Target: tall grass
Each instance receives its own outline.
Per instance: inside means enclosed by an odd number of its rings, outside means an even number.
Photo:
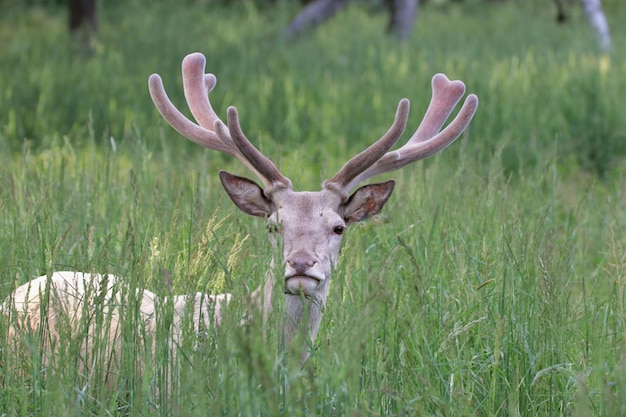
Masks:
[[[239,326],[245,307],[235,304],[222,327],[199,339],[189,334],[174,375],[167,372],[172,358],[161,335],[167,331],[167,305],[163,306],[163,322],[154,353],[133,344],[137,329],[130,325],[122,330],[128,343],[112,385],[84,375],[70,351],[57,357],[54,370],[41,367],[36,340],[30,354],[18,356],[5,339],[7,322],[1,321],[0,413],[16,415],[345,415],[616,416],[626,413],[624,254],[624,122],[622,92],[626,90],[624,55],[619,46],[610,58],[596,54],[593,36],[580,16],[567,27],[556,27],[551,12],[534,3],[476,4],[434,3],[422,9],[413,39],[402,45],[382,36],[386,17],[355,5],[311,35],[292,43],[279,38],[280,28],[294,11],[292,4],[258,10],[250,1],[231,7],[191,5],[179,9],[169,3],[147,6],[138,3],[103,5],[96,53],[88,57],[77,54],[65,32],[63,12],[56,9],[11,9],[0,18],[0,275],[0,299],[34,276],[67,269],[119,274],[130,288],[141,287],[161,293],[230,292],[240,299],[260,284],[272,253],[259,221],[243,216],[228,202],[215,175],[219,168],[246,173],[229,159],[187,143],[160,120],[147,95],[147,75],[159,71],[174,102],[183,103],[179,64],[185,53],[203,51],[219,82],[211,100],[221,115],[228,104],[238,105],[245,131],[300,189],[314,189],[350,156],[380,136],[390,123],[399,97],[412,99],[411,129],[415,129],[429,99],[429,78],[437,71],[462,80],[481,98],[479,111],[466,135],[441,155],[397,173],[398,187],[382,215],[347,232],[314,353],[302,370],[277,352],[281,304],[270,320],[267,340],[258,326]],[[615,6],[609,12],[616,46],[624,43],[623,10]],[[150,365],[140,375],[135,372],[136,359]]]

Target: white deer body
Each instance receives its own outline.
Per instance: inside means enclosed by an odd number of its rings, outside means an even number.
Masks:
[[[38,277],[18,287],[1,306],[2,311],[9,315],[18,315],[10,318],[9,336],[14,337],[19,332],[38,332],[45,326],[44,341],[52,346],[57,345],[61,325],[70,330],[70,334],[77,332],[83,336],[84,350],[89,353],[97,338],[104,338],[110,346],[108,352],[114,352],[120,336],[122,313],[121,309],[126,305],[122,279],[111,274],[106,275],[69,271],[59,271],[47,276]],[[138,302],[138,333],[153,338],[156,332],[158,307],[171,303],[173,314],[170,333],[172,344],[180,344],[183,333],[183,322],[188,315],[194,329],[198,332],[220,324],[223,311],[231,299],[231,294],[209,295],[200,293],[165,297],[144,289],[133,289],[133,296]],[[94,315],[94,307],[100,308],[100,319],[105,325],[98,325],[98,320],[90,316]],[[45,321],[41,316],[45,313]]]
[[[353,188],[361,182],[381,173],[392,171],[442,150],[456,139],[470,123],[478,104],[477,96],[469,95],[454,120],[442,131],[443,125],[466,90],[461,81],[450,81],[440,73],[433,78],[433,97],[422,123],[405,145],[395,150],[390,150],[402,134],[408,117],[409,104],[407,99],[400,100],[393,125],[379,140],[345,164],[334,177],[324,182],[321,190],[316,192],[294,192],[289,179],[282,175],[274,163],[258,151],[242,133],[236,108],[228,108],[228,126],[218,118],[208,99],[208,94],[217,82],[213,75],[204,73],[205,58],[196,52],[183,60],[183,81],[186,100],[197,124],[186,118],[168,99],[159,76],[153,73],[149,82],[151,96],[161,115],[182,135],[204,147],[229,154],[239,160],[261,180],[263,188],[251,180],[224,172],[219,174],[223,186],[235,205],[247,214],[266,219],[272,240],[282,245],[282,262],[271,261],[271,265],[279,265],[285,270],[275,275],[271,266],[266,278],[266,282],[251,295],[250,302],[261,307],[266,318],[272,305],[272,292],[275,280],[281,279],[285,297],[285,344],[289,343],[297,331],[308,335],[308,342],[315,342],[324,309],[332,271],[336,263],[344,229],[351,224],[378,213],[392,193],[395,184],[394,180],[362,186],[351,194]],[[25,296],[25,285],[15,291],[11,301],[18,311],[26,312],[33,327],[41,320],[37,297]],[[209,314],[194,314],[194,321],[209,317],[208,325],[219,323],[223,306],[230,300],[228,295],[207,298],[199,293],[193,300],[209,300]],[[141,314],[151,318],[154,311],[154,294],[144,290],[141,294]],[[67,273],[52,274],[52,280],[67,280]],[[64,301],[66,310],[75,307],[71,296]],[[302,350],[301,357],[305,361],[309,353]],[[77,298],[83,289],[77,285]],[[34,305],[21,308],[23,302]]]

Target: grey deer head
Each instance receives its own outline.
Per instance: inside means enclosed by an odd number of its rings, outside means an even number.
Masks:
[[[182,63],[182,76],[186,101],[197,123],[192,122],[179,111],[168,98],[159,75],[153,73],[149,79],[150,94],[157,109],[167,122],[182,135],[201,146],[233,156],[257,176],[263,187],[251,180],[222,171],[219,175],[222,185],[236,206],[245,213],[266,219],[270,232],[282,237],[282,258],[286,321],[285,338],[289,341],[298,330],[308,332],[309,343],[315,340],[325,304],[332,271],[336,263],[344,230],[349,226],[379,212],[392,193],[395,184],[394,180],[362,186],[351,193],[352,189],[364,181],[377,175],[396,170],[442,150],[453,142],[469,124],[477,108],[478,100],[476,95],[468,95],[459,112],[449,125],[442,130],[443,125],[465,92],[465,85],[460,81],[451,81],[443,74],[434,75],[432,82],[432,99],[423,120],[406,144],[395,150],[390,150],[404,132],[409,112],[409,100],[400,99],[393,124],[380,139],[351,159],[331,178],[323,182],[321,191],[299,192],[294,191],[290,180],[282,174],[273,162],[253,146],[241,130],[237,109],[231,106],[227,111],[227,124],[220,120],[207,97],[216,84],[216,77],[212,74],[205,74],[205,57],[198,52],[185,57]],[[265,317],[271,305],[272,278],[269,273],[264,288],[256,291],[261,291],[265,306]],[[309,355],[304,351],[301,356],[304,361]]]

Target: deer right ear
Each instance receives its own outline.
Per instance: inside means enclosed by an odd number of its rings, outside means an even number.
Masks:
[[[245,213],[254,216],[265,218],[269,216],[273,211],[273,204],[264,194],[262,189],[254,182],[246,178],[233,175],[224,171],[219,171],[219,177],[225,190],[235,205]]]

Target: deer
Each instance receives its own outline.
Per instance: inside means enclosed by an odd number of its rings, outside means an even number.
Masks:
[[[478,97],[474,94],[468,94],[453,120],[444,128],[446,122],[465,93],[465,84],[461,81],[451,81],[443,74],[436,74],[432,79],[432,98],[421,123],[404,145],[392,150],[406,128],[409,111],[409,100],[404,98],[399,101],[392,124],[379,139],[345,163],[335,175],[323,182],[319,191],[295,191],[290,179],[281,173],[275,163],[257,149],[242,131],[236,106],[227,107],[226,122],[220,120],[208,97],[218,82],[214,74],[205,73],[206,59],[201,53],[191,53],[182,60],[182,75],[184,96],[195,122],[186,117],[169,99],[159,74],[150,75],[148,82],[151,99],[161,116],[182,136],[205,148],[232,156],[256,176],[262,185],[250,179],[219,170],[220,182],[235,206],[245,214],[261,218],[265,221],[276,255],[272,255],[263,283],[250,294],[247,300],[266,321],[274,303],[272,296],[276,285],[284,294],[283,346],[288,346],[298,333],[306,335],[298,357],[303,364],[308,359],[320,328],[333,271],[336,266],[344,231],[348,227],[380,212],[394,190],[395,180],[358,185],[378,175],[398,170],[441,151],[454,142],[468,127],[477,109]],[[105,297],[116,297],[107,289],[118,277],[74,272],[63,272],[36,279],[16,289],[5,303],[26,314],[29,328],[36,328],[43,321],[41,305],[43,289],[53,287],[56,299],[65,310],[77,307],[72,300],[81,299],[89,286],[99,287],[105,279]],[[219,325],[225,307],[231,299],[231,294],[208,296],[199,293],[194,296],[175,300],[175,321],[187,302],[193,302],[193,324]],[[150,323],[155,313],[155,294],[146,290],[138,290],[142,317]]]
[[[133,323],[134,338],[140,351],[150,352],[149,356],[136,356],[135,367],[140,375],[146,364],[154,365],[158,323],[157,316],[171,306],[171,322],[168,326],[168,363],[165,368],[170,381],[177,372],[179,347],[183,344],[185,335],[203,336],[211,327],[220,325],[223,311],[231,300],[231,294],[210,295],[202,293],[163,296],[142,288],[130,289],[119,277],[112,274],[102,274],[73,271],[55,271],[48,275],[40,276],[18,287],[0,306],[0,310],[8,321],[7,339],[2,344],[3,348],[17,353],[16,357],[5,356],[6,364],[17,375],[28,361],[39,360],[44,373],[56,369],[55,359],[60,350],[67,352],[79,350],[78,369],[88,382],[96,375],[110,388],[114,387],[119,376],[118,364],[121,359],[124,340],[122,329],[124,320]],[[171,393],[173,386],[168,386],[167,392]]]

